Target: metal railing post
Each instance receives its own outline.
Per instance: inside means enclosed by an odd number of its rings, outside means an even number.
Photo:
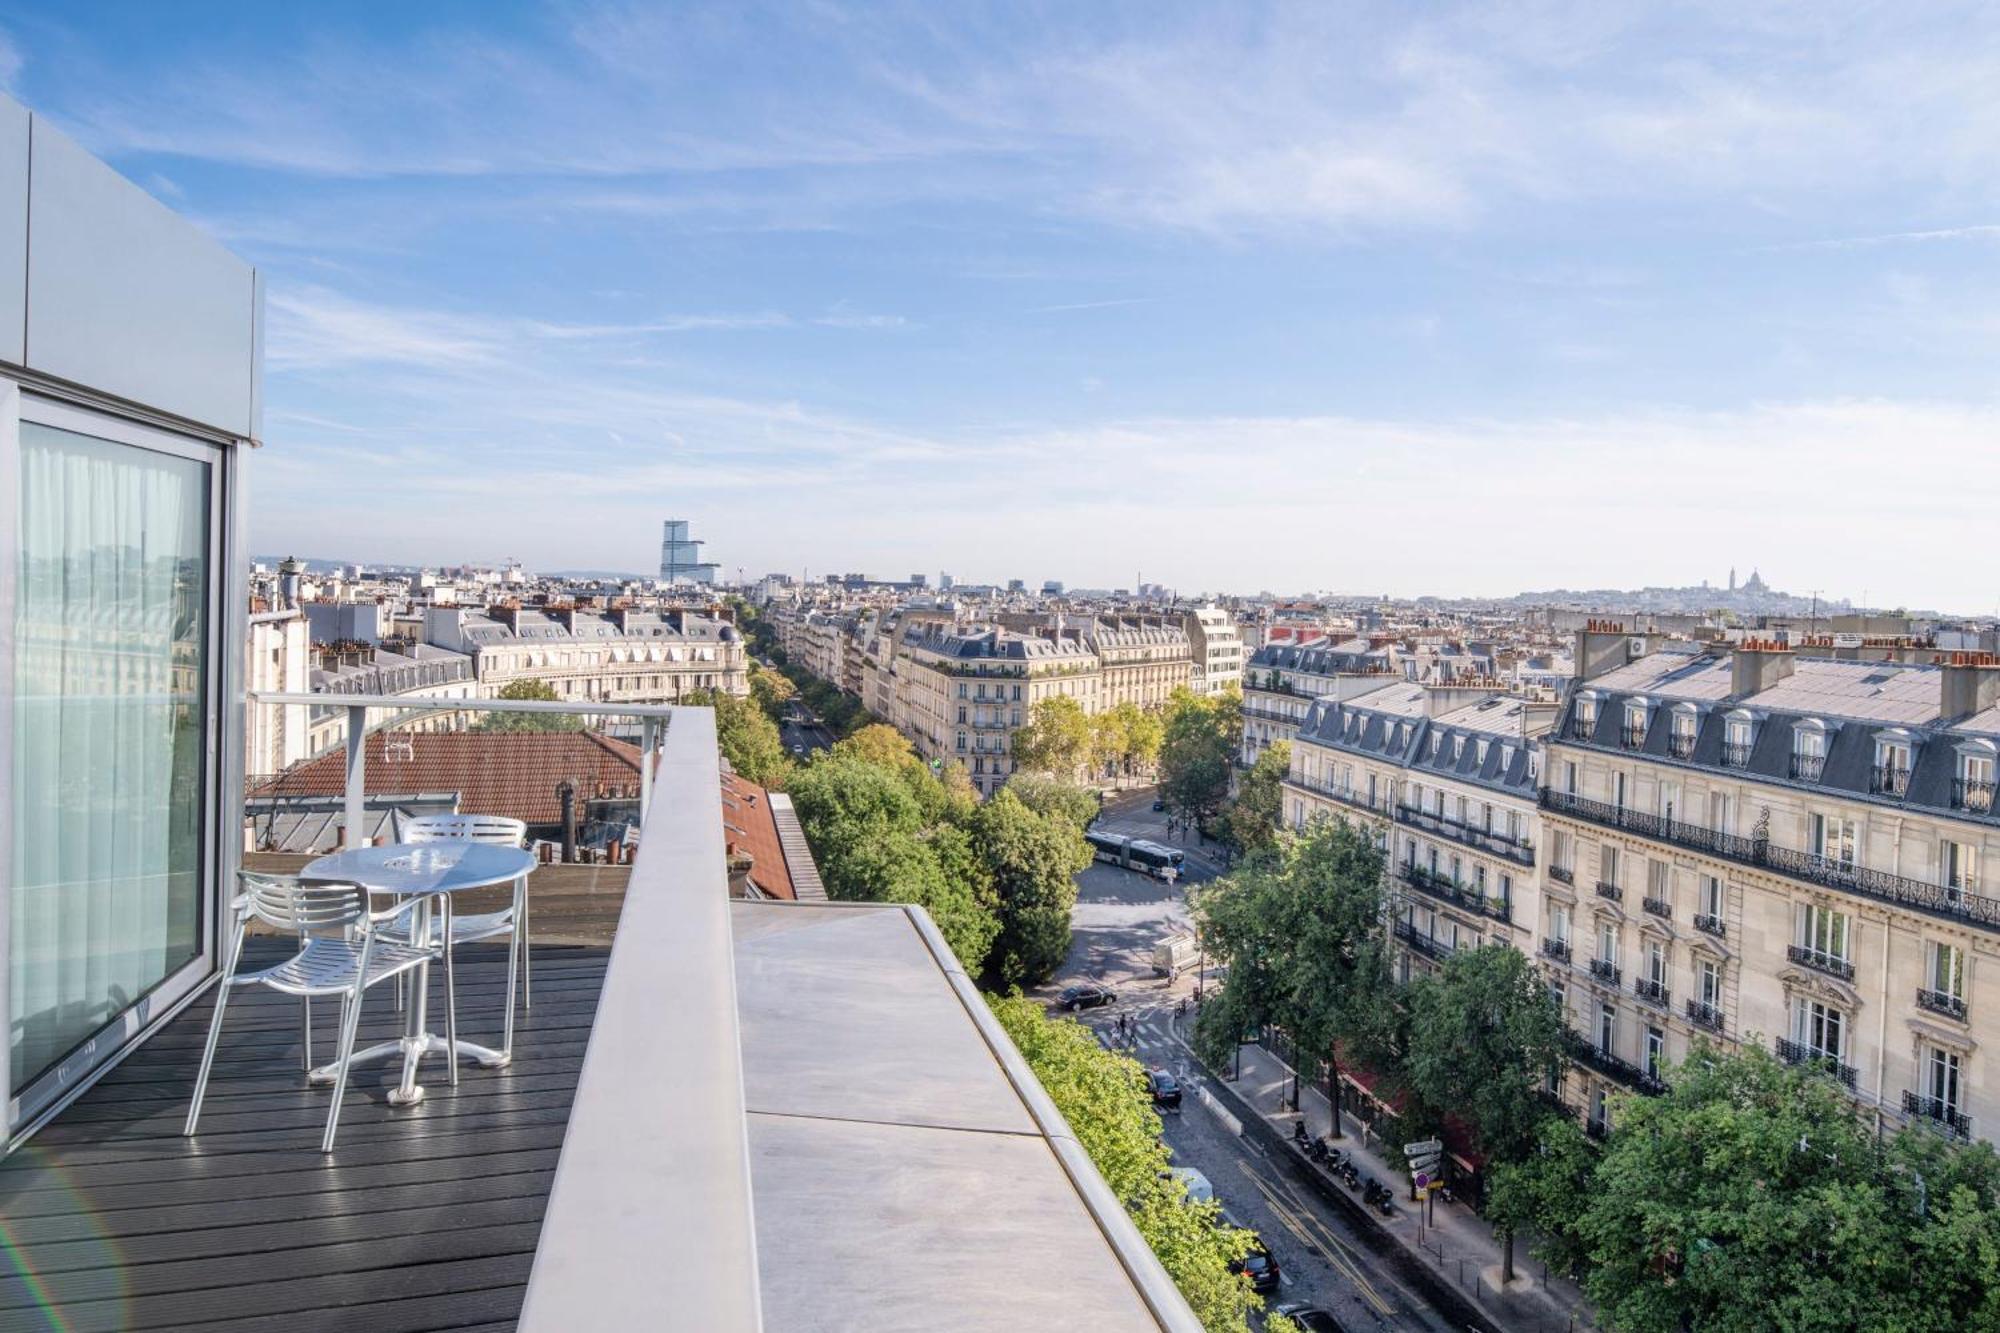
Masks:
[[[656,720],[650,717],[642,719],[641,732],[640,817],[642,828],[649,812],[653,781],[654,755],[656,740]]]
[[[345,830],[344,843],[347,848],[357,848],[366,845],[365,820],[365,748],[367,707],[362,704],[347,707],[346,776],[345,799]]]

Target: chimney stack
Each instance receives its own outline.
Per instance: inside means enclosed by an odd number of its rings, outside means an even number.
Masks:
[[[1941,718],[1948,722],[1964,718],[1992,707],[2000,701],[2000,657],[1990,653],[1956,652],[1937,659],[1941,669]]]
[[[1789,647],[1774,640],[1747,639],[1736,646],[1731,658],[1732,674],[1732,696],[1741,699],[1762,692],[1793,674],[1795,655]]]
[[[1592,619],[1576,635],[1575,664],[1577,681],[1589,681],[1626,664],[1631,660],[1630,637],[1623,622]]]

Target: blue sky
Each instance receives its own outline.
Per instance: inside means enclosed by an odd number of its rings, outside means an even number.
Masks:
[[[728,568],[912,572],[1208,588],[1466,593],[1701,580],[1757,565],[1778,585],[1898,603],[1993,611],[2000,327],[2000,11],[1981,5],[836,4],[23,5],[0,2],[0,75],[14,92],[268,273],[267,444],[253,475],[257,549],[405,561],[522,559],[543,567],[648,568],[662,517],[688,516]]]

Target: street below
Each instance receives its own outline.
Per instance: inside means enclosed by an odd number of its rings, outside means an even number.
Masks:
[[[1347,1331],[1383,1328],[1443,1331],[1457,1327],[1384,1266],[1347,1217],[1315,1194],[1296,1159],[1274,1157],[1237,1132],[1196,1093],[1200,1078],[1183,1037],[1191,1037],[1196,976],[1193,968],[1171,983],[1152,974],[1152,948],[1162,937],[1190,928],[1184,882],[1171,885],[1139,873],[1096,862],[1080,876],[1071,950],[1060,974],[1044,990],[1049,999],[1070,983],[1097,982],[1117,992],[1117,1003],[1079,1015],[1105,1045],[1126,1050],[1147,1065],[1175,1072],[1186,1088],[1181,1111],[1163,1111],[1164,1135],[1177,1164],[1203,1172],[1231,1218],[1257,1232],[1278,1260],[1284,1281],[1267,1304],[1306,1302],[1329,1310]],[[1202,883],[1222,872],[1220,857],[1211,850],[1197,858],[1192,842],[1168,837],[1165,814],[1151,809],[1155,794],[1149,789],[1112,799],[1096,827],[1184,849],[1189,882]],[[1119,1019],[1130,1019],[1130,1040],[1118,1035]]]

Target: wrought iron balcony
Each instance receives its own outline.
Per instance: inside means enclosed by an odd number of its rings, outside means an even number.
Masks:
[[[1929,1121],[1961,1138],[1970,1138],[1970,1119],[1951,1104],[1940,1099],[1905,1090],[1902,1095],[1902,1105],[1905,1115],[1913,1120]]]
[[[1670,757],[1683,760],[1691,759],[1694,751],[1697,737],[1694,733],[1673,732],[1669,734],[1668,751]]]
[[[1583,1132],[1591,1139],[1601,1141],[1607,1138],[1609,1131],[1609,1122],[1602,1119],[1592,1118],[1586,1120],[1583,1125]]]
[[[1574,871],[1569,867],[1555,864],[1551,864],[1548,868],[1548,875],[1557,882],[1569,885],[1574,885]]]
[[[1633,990],[1636,997],[1649,1003],[1665,1008],[1670,1008],[1670,993],[1665,983],[1646,979],[1639,979],[1634,982]]]
[[[1632,810],[1545,788],[1540,793],[1541,804],[1548,810],[1695,850],[1723,859],[1990,930],[2000,931],[2000,899],[1979,896],[1956,888],[1921,881],[1771,844],[1768,840],[1744,837]]]
[[[1646,896],[1642,901],[1643,910],[1649,914],[1664,918],[1670,919],[1672,915],[1672,908],[1671,903],[1665,900]]]
[[[1725,767],[1741,768],[1748,766],[1754,749],[1754,743],[1746,741],[1725,741],[1722,750],[1722,761]]]
[[[1991,813],[1994,805],[1995,781],[1960,777],[1953,780],[1952,803],[1954,808],[1973,813]]]
[[[1443,962],[1449,960],[1456,951],[1453,946],[1418,931],[1408,922],[1398,920],[1393,925],[1393,935],[1414,950],[1436,961]]]
[[[1533,844],[1525,839],[1516,839],[1504,833],[1474,826],[1412,805],[1399,804],[1394,812],[1397,821],[1494,855],[1506,857],[1528,866],[1534,865],[1535,853]]]
[[[1726,926],[1720,916],[1702,913],[1694,915],[1693,924],[1696,930],[1721,938],[1726,936]]]
[[[1967,1018],[1968,1008],[1965,999],[1948,992],[1925,988],[1919,988],[1916,993],[1916,1003],[1920,1008],[1958,1020],[1963,1021]]]
[[[1685,1000],[1685,1011],[1688,1021],[1696,1026],[1719,1033],[1724,1030],[1724,1015],[1718,1007],[1691,999]]]
[[[1604,881],[1598,881],[1595,886],[1596,896],[1613,901],[1622,901],[1622,888],[1615,884]]]
[[[1872,767],[1870,778],[1870,792],[1874,794],[1900,798],[1907,794],[1910,771],[1905,767],[1878,764]]]
[[[1825,763],[1825,755],[1807,752],[1794,752],[1791,757],[1789,772],[1793,779],[1806,782],[1819,782],[1822,776]]]
[[[1851,961],[1814,948],[1794,944],[1788,947],[1788,956],[1792,962],[1847,980],[1853,980],[1856,969]]]
[[[1386,799],[1380,799],[1374,804],[1370,803],[1364,794],[1349,787],[1339,787],[1327,782],[1288,775],[1284,780],[1287,784],[1322,797],[1336,801],[1371,815],[1386,816],[1390,814]]]
[[[1434,873],[1422,866],[1406,863],[1398,867],[1399,877],[1407,884],[1430,897],[1462,909],[1505,921],[1511,921],[1511,906],[1506,900],[1484,896],[1476,888],[1452,881],[1449,877]]]
[[[1589,961],[1588,968],[1593,977],[1614,987],[1620,986],[1622,973],[1616,964],[1607,960],[1594,958]]]
[[[1836,1078],[1851,1090],[1857,1086],[1857,1073],[1854,1067],[1842,1063],[1837,1057],[1813,1049],[1800,1043],[1780,1037],[1774,1040],[1775,1052],[1779,1058],[1790,1064],[1813,1067]]]
[[[1566,1047],[1572,1060],[1643,1094],[1658,1095],[1666,1091],[1665,1083],[1645,1069],[1628,1061],[1570,1029],[1566,1031]]]
[[[1620,737],[1623,748],[1633,750],[1642,749],[1645,743],[1647,730],[1644,724],[1633,725],[1628,723],[1621,727]]]
[[[1568,941],[1546,938],[1541,941],[1540,950],[1543,955],[1566,964],[1571,961],[1571,948]]]

